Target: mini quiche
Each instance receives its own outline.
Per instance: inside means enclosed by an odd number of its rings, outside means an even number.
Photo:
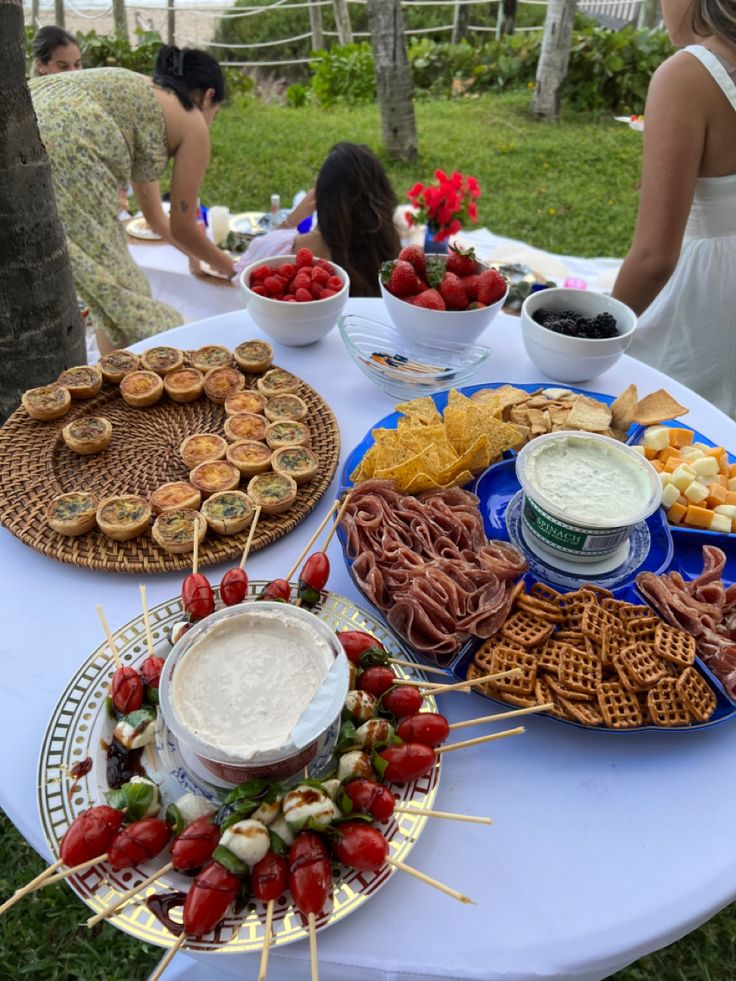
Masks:
[[[100,502],[96,514],[98,526],[102,532],[110,538],[117,541],[126,541],[138,537],[147,530],[152,514],[152,510],[148,502],[140,495],[125,494],[106,498]]]
[[[22,396],[21,404],[31,418],[42,421],[50,421],[61,417],[68,412],[72,401],[70,393],[67,389],[55,384],[28,389]]]
[[[250,373],[263,373],[271,366],[273,351],[271,345],[266,342],[258,340],[252,340],[239,344],[233,352],[236,363],[244,371]]]
[[[255,441],[243,440],[232,443],[227,449],[227,460],[236,466],[243,476],[250,477],[267,471],[271,465],[272,452],[264,443]]]
[[[144,369],[152,371],[163,377],[172,372],[184,366],[184,352],[175,348],[166,346],[157,346],[147,350],[141,355],[141,359]]]
[[[299,397],[293,394],[287,394],[283,395],[279,395],[269,399],[265,407],[264,414],[269,421],[274,421],[278,419],[285,419],[298,421],[302,421],[308,416],[308,408],[305,402]]]
[[[154,372],[146,370],[141,370],[126,375],[120,383],[120,392],[125,402],[133,407],[147,407],[153,405],[161,399],[164,389],[162,378]]]
[[[232,365],[232,356],[229,350],[223,346],[219,345],[207,345],[190,354],[190,360],[192,365],[205,373],[213,368],[224,367],[228,367]]]
[[[259,391],[269,398],[279,395],[296,393],[300,384],[300,380],[295,376],[284,369],[278,368],[273,368],[256,381],[256,385]]]
[[[241,473],[235,465],[225,460],[217,460],[199,464],[190,473],[190,483],[196,488],[200,490],[204,499],[215,493],[237,489],[240,482]]]
[[[268,425],[265,436],[267,444],[273,449],[288,446],[302,446],[309,443],[310,438],[308,429],[303,423],[291,420],[282,419]]]
[[[46,519],[49,526],[55,531],[62,535],[73,536],[84,534],[92,530],[96,525],[97,502],[92,494],[85,492],[73,492],[59,495],[50,502],[46,510]]]
[[[182,442],[179,449],[180,454],[184,463],[190,470],[200,464],[224,459],[228,445],[225,439],[215,433],[196,434],[186,437]]]
[[[140,369],[140,360],[138,356],[126,350],[116,350],[102,357],[98,362],[104,381],[113,384],[119,384],[125,375]]]
[[[311,450],[303,446],[283,447],[274,451],[271,460],[271,465],[274,472],[280,475],[290,477],[299,485],[312,479],[317,474],[319,467],[318,459]]]
[[[163,378],[164,389],[171,400],[178,403],[186,403],[194,401],[201,396],[204,388],[204,376],[200,370],[193,368],[183,368],[172,371]]]
[[[264,410],[267,400],[265,396],[258,392],[253,390],[245,390],[233,394],[228,397],[225,402],[225,411],[227,416],[245,413],[262,414]]]
[[[201,504],[201,492],[186,481],[176,481],[163,484],[150,495],[150,502],[153,510],[157,515],[169,510],[180,509],[198,510]]]
[[[224,404],[228,397],[244,388],[245,380],[240,371],[231,367],[223,367],[210,370],[207,374],[204,381],[204,392],[210,400],[218,404]]]
[[[255,506],[249,497],[244,492],[236,490],[216,493],[205,501],[202,508],[202,513],[211,529],[221,535],[231,535],[239,532],[250,526]]]
[[[159,546],[170,553],[179,554],[193,551],[195,538],[201,543],[206,533],[207,523],[196,509],[176,508],[161,513],[156,519],[152,528],[152,537]]]
[[[91,398],[97,395],[101,390],[103,378],[101,369],[96,365],[85,365],[66,369],[59,377],[56,383],[68,389],[72,399],[78,400]]]
[[[251,413],[242,413],[225,418],[224,429],[226,438],[231,442],[242,440],[264,441],[268,425],[268,423],[264,416]]]
[[[252,477],[248,484],[247,493],[256,506],[260,506],[263,513],[270,515],[282,513],[292,506],[296,498],[297,490],[297,483],[290,477],[269,472]]]
[[[72,421],[63,428],[62,433],[63,440],[69,449],[81,455],[89,455],[100,452],[108,447],[112,439],[112,424],[104,417],[83,416]]]

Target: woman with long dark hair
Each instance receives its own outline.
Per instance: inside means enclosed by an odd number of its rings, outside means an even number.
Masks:
[[[183,322],[177,310],[153,300],[146,277],[129,255],[125,231],[118,218],[118,190],[130,180],[137,200],[150,225],[182,251],[231,276],[234,262],[204,236],[197,222],[199,189],[210,159],[209,128],[225,96],[224,76],[216,60],[203,51],[166,46],[159,50],[153,79],[116,67],[58,74],[31,80],[30,88],[43,142],[50,157],[57,207],[65,229],[77,292],[90,310],[101,350],[122,346]],[[161,209],[158,182],[169,158],[173,158],[170,218]]]
[[[54,25],[47,25],[39,29],[34,36],[32,46],[33,75],[40,76],[82,69],[82,59],[81,50],[75,37],[64,29]]]

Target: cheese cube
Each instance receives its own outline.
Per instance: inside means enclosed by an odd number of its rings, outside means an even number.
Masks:
[[[639,444],[631,445],[631,449],[643,456],[645,456],[645,449],[643,445]]]
[[[691,482],[683,491],[685,497],[694,504],[698,504],[706,500],[708,496],[708,487],[696,480]]]
[[[728,478],[727,486],[727,490],[730,491],[736,492],[736,476]]]
[[[672,506],[678,500],[679,492],[676,486],[671,483],[664,487],[661,502],[665,510],[669,510]]]
[[[678,487],[680,491],[684,492],[685,488],[696,478],[696,474],[694,470],[685,464],[681,464],[672,474],[671,482]]]
[[[713,515],[712,511],[693,505],[689,505],[684,519],[684,523],[690,526],[697,527],[704,529],[709,529]]]
[[[727,516],[732,520],[736,520],[736,505],[727,505],[723,504],[715,507],[714,509],[715,513]]]
[[[678,497],[677,502],[687,508],[690,504],[690,501],[682,494]]]
[[[673,458],[679,458],[679,452],[677,449],[668,446],[658,454],[658,459],[666,464],[669,459]]]
[[[733,490],[729,489],[726,493],[726,498],[724,503],[728,505],[732,504],[736,505],[736,488]]]
[[[678,456],[672,456],[667,459],[665,466],[665,471],[670,473],[674,472],[674,471],[685,462]]]
[[[693,432],[688,429],[677,427],[669,427],[669,435],[670,445],[679,448],[692,444],[693,440]]]
[[[692,442],[692,446],[696,447],[700,450],[705,451],[711,448],[708,444],[698,441]]]
[[[708,484],[708,497],[706,503],[709,508],[714,509],[716,506],[725,504],[726,496],[726,490],[718,483]]]
[[[724,453],[718,458],[720,474],[729,475],[730,471],[730,463],[728,455],[724,450]]]
[[[702,458],[704,455],[704,451],[692,446],[683,447],[679,452],[682,459],[690,461]]]
[[[732,478],[736,478],[736,463],[730,463],[729,468],[729,472],[728,476]]]
[[[673,524],[680,524],[687,513],[687,507],[680,503],[676,502],[668,509],[667,514],[668,521]]]
[[[713,513],[710,528],[711,531],[730,534],[732,522],[730,518],[725,515]]]
[[[664,487],[671,483],[671,474],[663,471],[658,474],[661,485]]]
[[[706,455],[713,456],[717,459],[722,455],[725,451],[724,447],[720,446],[714,446],[709,448],[705,451]]]
[[[659,473],[664,471],[664,464],[660,460],[656,458],[649,460],[654,469]]]
[[[646,430],[643,436],[642,441],[644,447],[658,451],[662,450],[670,445],[670,439],[668,427],[651,427]]]
[[[719,473],[718,461],[714,458],[709,456],[705,456],[701,458],[693,460],[688,464],[700,477],[714,476]]]
[[[651,461],[657,458],[659,452],[655,449],[650,447],[644,446],[644,454],[645,458]]]

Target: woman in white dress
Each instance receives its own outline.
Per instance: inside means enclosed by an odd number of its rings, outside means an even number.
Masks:
[[[640,314],[639,326],[627,353],[658,368],[700,393],[732,417],[736,415],[736,4],[731,0],[662,0],[663,20],[674,43],[685,48],[663,63],[651,79],[646,105],[641,199],[633,243],[617,279],[613,294]]]

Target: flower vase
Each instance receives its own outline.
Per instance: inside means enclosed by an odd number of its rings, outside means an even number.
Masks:
[[[439,241],[437,237],[438,229],[427,224],[425,234],[424,250],[426,254],[448,254],[449,241],[447,237]]]

